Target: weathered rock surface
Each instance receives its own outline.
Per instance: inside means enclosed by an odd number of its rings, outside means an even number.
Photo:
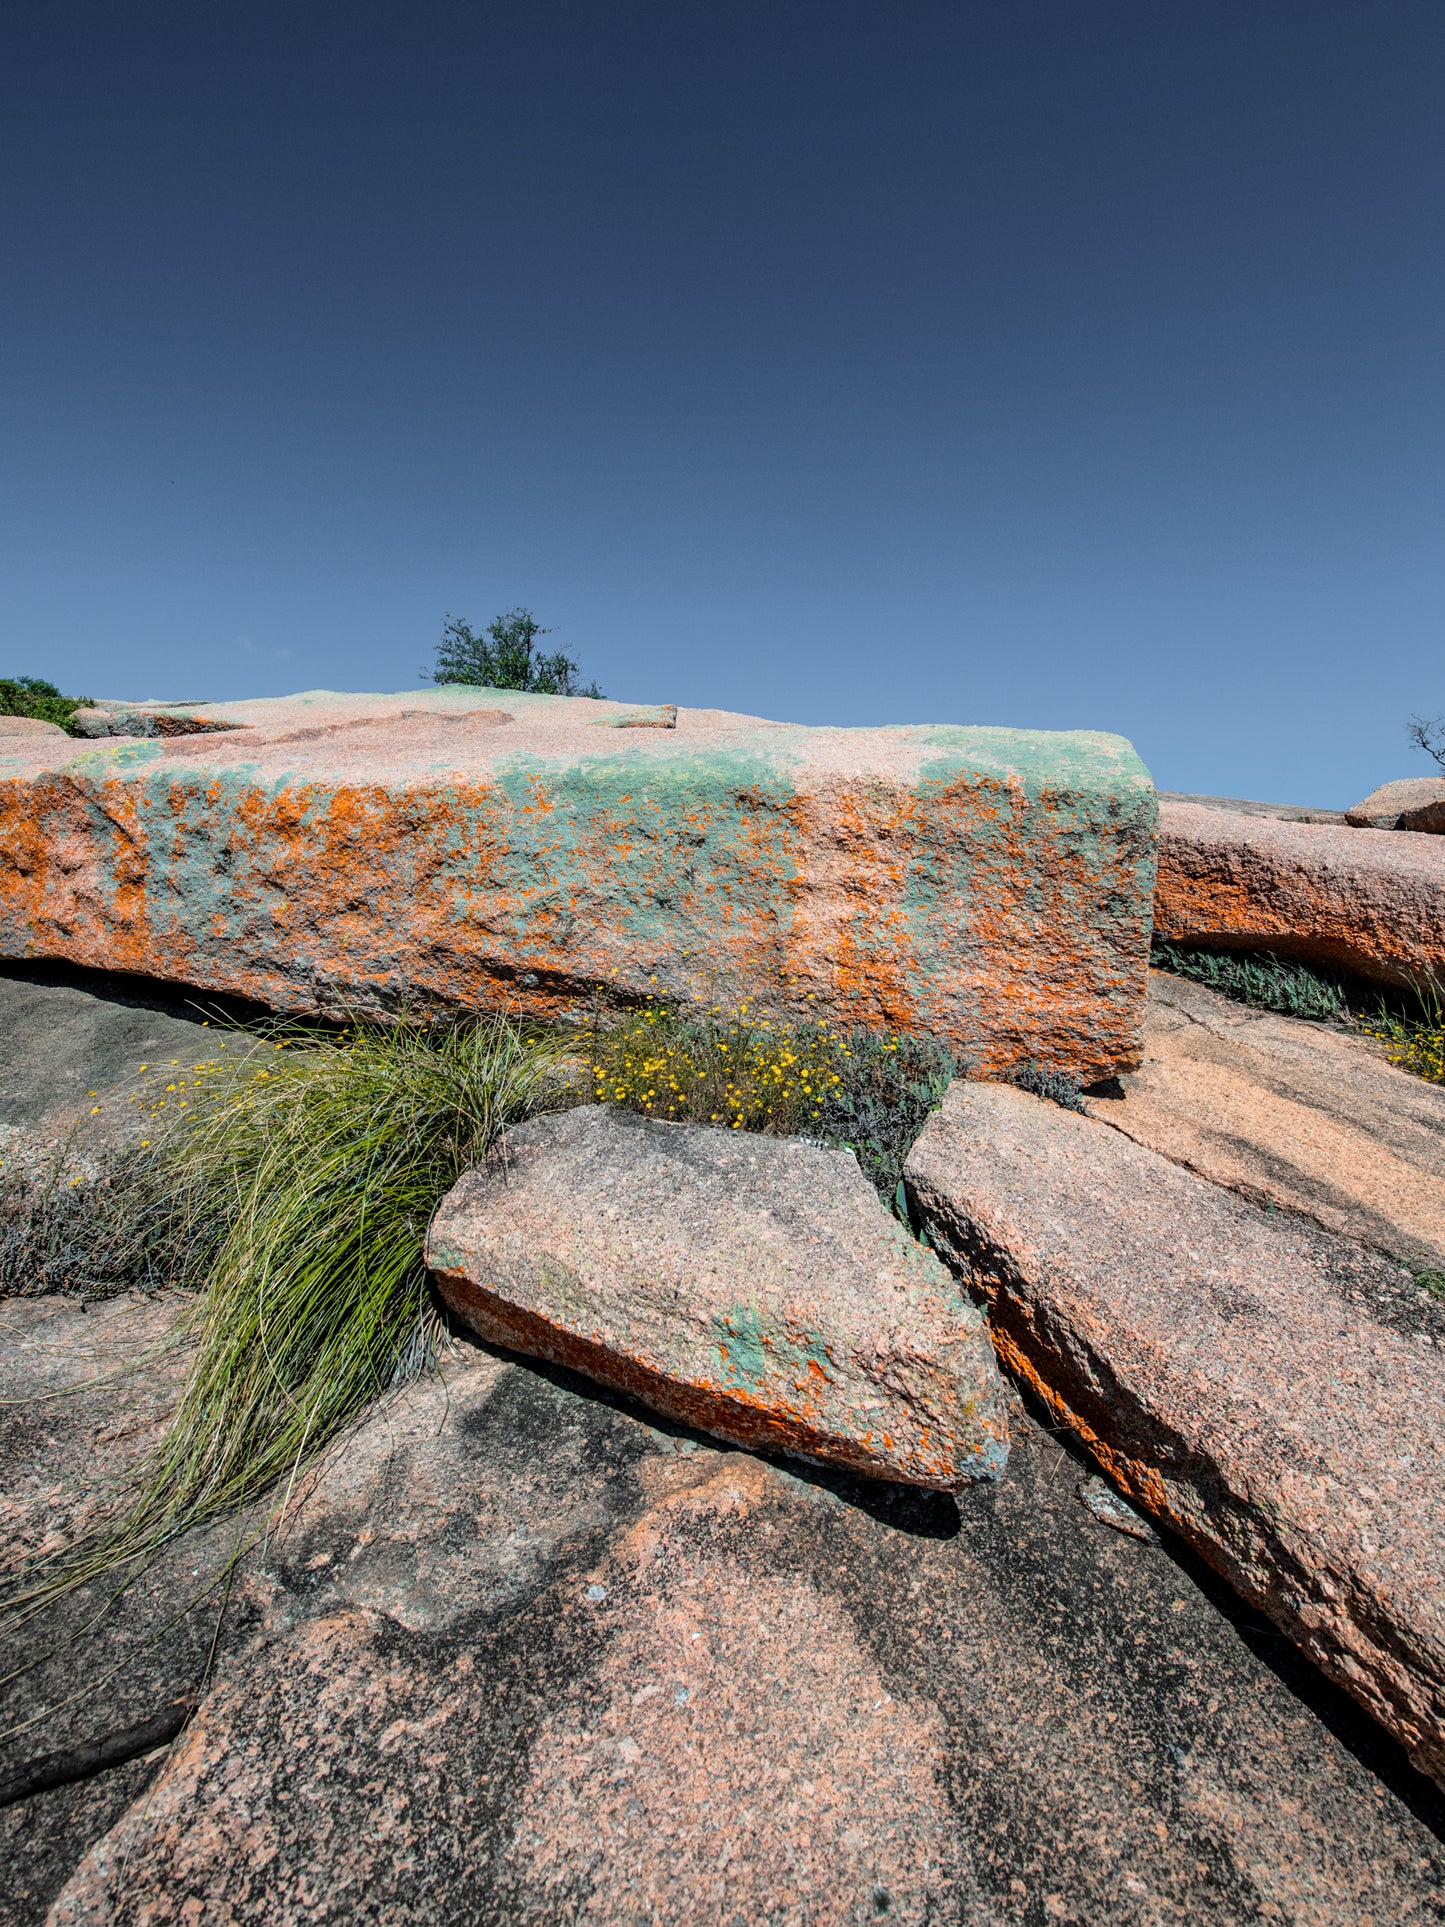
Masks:
[[[1445,803],[1445,777],[1397,779],[1381,786],[1346,811],[1346,821],[1356,827],[1382,829],[1401,827],[1403,816],[1435,804]]]
[[[1215,796],[1208,794],[1158,791],[1159,802],[1185,803],[1233,813],[1270,817],[1286,821],[1326,823],[1342,823],[1347,819],[1344,812],[1321,807],[1272,803],[1257,800]]]
[[[11,1927],[81,1924],[364,1922],[409,1927],[653,1920],[681,1927],[878,1921],[1220,1927],[1270,1920],[1306,1927],[1424,1927],[1439,1920],[1444,1803],[1372,1725],[1200,1567],[1095,1522],[1074,1496],[1080,1469],[1050,1434],[1021,1419],[1008,1478],[948,1498],[766,1463],[656,1422],[570,1377],[461,1344],[440,1382],[418,1384],[354,1431],[265,1550],[255,1548],[220,1625],[215,1669],[200,1716],[171,1750],[0,1812],[0,1913]],[[0,1408],[0,1483],[38,1533],[52,1500],[100,1455],[108,1467],[145,1437],[110,1369],[149,1337],[162,1306],[128,1299],[87,1315],[59,1300],[6,1307],[0,1397],[96,1382],[69,1397]],[[96,1631],[7,1687],[6,1723],[50,1708],[42,1723],[4,1742],[9,1760],[125,1726],[204,1680],[218,1596],[155,1639],[231,1549],[224,1530],[183,1540]]]
[[[1396,827],[1403,831],[1441,835],[1445,833],[1445,793],[1440,799],[1402,812]]]
[[[1159,868],[1154,911],[1157,936],[1230,948],[1264,948],[1353,972],[1376,981],[1410,986],[1432,975],[1445,977],[1445,845],[1433,838],[1247,816],[1179,803],[1161,803]]]
[[[1034,1386],[1061,1422],[1071,1425],[1136,1506],[1169,1524],[1402,1741],[1422,1768],[1445,1776],[1445,1309],[1424,1292],[1405,1294],[1399,1268],[1298,1218],[1282,1218],[1217,1188],[1101,1124],[1002,1085],[955,1084],[909,1156],[908,1182],[936,1245],[989,1302],[991,1329],[1001,1357]]]
[[[1390,1065],[1378,1044],[1357,1034],[1249,1008],[1185,978],[1151,971],[1144,1060],[1139,1072],[1120,1080],[1125,1098],[1086,1098],[1090,1114],[1161,1154],[1250,1197],[1306,1213],[1327,1228],[1406,1259],[1445,1266],[1445,1090]]]
[[[0,737],[55,737],[67,743],[71,740],[66,731],[58,725],[44,719],[4,714],[0,714]]]
[[[0,751],[0,953],[134,971],[255,998],[279,1010],[386,1014],[410,1006],[571,1010],[580,996],[718,998],[764,994],[791,1014],[938,1035],[986,1073],[1033,1062],[1089,1082],[1138,1061],[1153,874],[1155,801],[1146,770],[1120,737],[943,726],[813,730],[727,714],[449,687],[390,696],[311,695],[245,704],[141,706],[148,737],[6,745]]]
[[[850,1153],[800,1142],[651,1119],[601,1105],[527,1122],[510,1133],[483,1165],[465,1175],[435,1211],[426,1256],[450,1310],[483,1338],[579,1370],[683,1423],[751,1448],[784,1452],[872,1476],[948,1491],[1002,1473],[1009,1446],[1004,1396],[982,1317],[935,1258],[884,1209]]]

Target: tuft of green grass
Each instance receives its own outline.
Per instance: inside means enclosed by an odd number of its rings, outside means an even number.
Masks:
[[[16,677],[0,677],[0,714],[32,718],[54,723],[74,735],[74,714],[77,708],[90,705],[90,698],[64,696],[58,687],[42,678],[20,676]]]
[[[1299,1018],[1321,1021],[1342,1020],[1349,1016],[1348,999],[1341,980],[1299,962],[1282,959],[1269,952],[1220,952],[1155,938],[1152,959],[1155,966],[1203,984],[1248,1005]]]
[[[733,1007],[688,1012],[651,999],[607,1028],[594,1031],[589,1065],[595,1099],[654,1116],[776,1135],[806,1135],[850,1149],[889,1207],[894,1208],[903,1161],[929,1113],[940,1102],[955,1069],[948,1050],[930,1040],[839,1029],[821,1017],[810,1024],[793,1025],[746,1000]]]
[[[172,1537],[248,1506],[283,1479],[294,1479],[370,1401],[428,1366],[435,1330],[423,1260],[426,1227],[441,1197],[506,1124],[563,1098],[565,1041],[500,1017],[470,1025],[352,1029],[338,1038],[314,1032],[273,1033],[204,1068],[199,1096],[155,1144],[145,1180],[164,1196],[180,1282],[196,1287],[174,1329],[194,1350],[180,1400],[158,1443],[94,1530],[24,1570],[0,1610],[0,1625],[9,1630],[62,1594],[123,1569],[140,1570]]]

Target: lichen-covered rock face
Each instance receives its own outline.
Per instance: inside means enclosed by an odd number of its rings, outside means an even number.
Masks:
[[[850,1154],[805,1143],[649,1119],[598,1105],[522,1125],[449,1193],[434,1217],[426,1253],[448,1307],[483,1338],[576,1369],[714,1437],[946,1492],[1003,1472],[1008,1436],[1003,1394],[984,1321],[936,1259],[884,1210]]]
[[[1160,803],[1158,881],[1154,909],[1156,934],[1167,939],[1228,949],[1266,949],[1382,982],[1411,987],[1445,974],[1445,845],[1438,837],[1265,818],[1170,801]]]
[[[1034,1062],[1087,1082],[1133,1065],[1140,1048],[1154,862],[1155,800],[1149,776],[1128,744],[1114,735],[932,726],[818,730],[728,714],[449,687],[388,697],[315,694],[245,704],[137,706],[146,735],[0,743],[0,955],[56,957],[254,997],[286,1012],[385,1014],[409,1008],[563,1010],[595,995],[716,1001],[761,994],[786,1012],[940,1037],[984,1074]]]

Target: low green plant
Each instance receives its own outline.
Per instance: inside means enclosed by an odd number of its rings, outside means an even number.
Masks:
[[[578,663],[562,652],[539,653],[536,649],[537,638],[548,633],[526,607],[518,607],[496,618],[478,635],[464,619],[446,616],[434,670],[420,672],[440,684],[458,684],[535,693],[601,698],[602,693],[595,681],[585,686],[577,686]]]
[[[689,1012],[650,998],[643,1007],[594,1032],[589,1065],[595,1099],[654,1116],[777,1135],[806,1135],[850,1148],[887,1203],[893,1208],[904,1159],[930,1110],[940,1102],[955,1068],[947,1050],[929,1040],[840,1029],[821,1018],[803,1025],[790,1024],[745,999],[736,1006]]]
[[[1282,959],[1269,952],[1221,952],[1156,938],[1151,959],[1158,968],[1192,979],[1250,1006],[1310,1020],[1342,1020],[1349,1016],[1348,998],[1341,980],[1299,962]]]
[[[353,1028],[339,1038],[307,1031],[266,1036],[197,1072],[198,1093],[153,1140],[146,1181],[165,1195],[172,1248],[181,1254],[179,1282],[195,1286],[172,1335],[193,1350],[182,1394],[160,1440],[94,1530],[25,1570],[0,1610],[0,1629],[10,1629],[66,1591],[123,1569],[140,1569],[175,1535],[246,1507],[282,1479],[293,1479],[371,1400],[426,1367],[435,1334],[423,1261],[424,1235],[437,1202],[505,1124],[563,1096],[565,1042],[504,1019],[444,1027]]]
[[[1417,1285],[1438,1299],[1445,1299],[1445,1271],[1437,1266],[1416,1260],[1402,1259],[1401,1263],[1414,1279]]]
[[[11,678],[0,678],[0,714],[38,719],[56,724],[70,734],[75,734],[74,716],[76,709],[90,705],[91,698],[65,696],[55,685],[43,679],[29,676],[18,676]]]
[[[1008,1079],[1015,1087],[1048,1100],[1063,1108],[1082,1113],[1086,1111],[1080,1087],[1063,1072],[1041,1070],[1035,1063],[1012,1073]]]
[[[1445,1084],[1445,998],[1437,984],[1427,982],[1418,986],[1414,1009],[1392,1009],[1381,1000],[1376,1009],[1357,1018],[1360,1031],[1383,1042],[1388,1060],[1428,1081]]]

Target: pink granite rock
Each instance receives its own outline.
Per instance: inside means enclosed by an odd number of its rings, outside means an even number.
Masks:
[[[63,742],[70,742],[67,732],[58,725],[45,719],[5,714],[0,714],[0,737],[57,737]]]
[[[950,1491],[1003,1472],[1009,1446],[1003,1394],[982,1319],[933,1256],[884,1210],[850,1153],[790,1140],[662,1121],[592,1105],[512,1130],[483,1166],[465,1175],[437,1209],[426,1252],[446,1304],[481,1337],[583,1372],[691,1426],[750,1448],[779,1451],[918,1486]]]
[[[1103,1125],[1003,1085],[955,1083],[908,1158],[908,1183],[936,1246],[987,1302],[998,1354],[1069,1425],[1138,1507],[1172,1527],[1403,1742],[1422,1769],[1445,1777],[1445,1310],[1388,1261],[1289,1215],[1272,1214],[1201,1179]]]
[[[1412,986],[1433,976],[1445,978],[1445,844],[1435,838],[1248,816],[1179,803],[1161,802],[1159,867],[1154,910],[1156,935],[1173,940],[1239,949],[1262,948],[1352,972],[1380,982]]]
[[[1121,1082],[1124,1095],[1095,1095],[1085,1100],[1090,1114],[1175,1162],[1247,1196],[1311,1216],[1325,1228],[1396,1256],[1445,1270],[1445,1089],[1392,1065],[1377,1041],[1355,1032],[1248,1007],[1194,981],[1152,970],[1144,1063]]]
[[[1393,780],[1379,787],[1346,812],[1346,821],[1353,826],[1363,828],[1390,829],[1410,826],[1402,824],[1402,816],[1436,804],[1445,803],[1445,776]]]
[[[1445,833],[1445,784],[1442,784],[1442,793],[1436,800],[1412,807],[1402,812],[1396,827],[1403,831],[1440,835]]]
[[[0,956],[59,958],[244,995],[289,1012],[370,1015],[506,1007],[550,1015],[649,995],[709,1003],[763,996],[786,1015],[937,1036],[987,1074],[1033,1063],[1089,1083],[1138,1061],[1153,879],[1155,803],[1147,771],[1120,737],[929,725],[870,729],[803,728],[720,712],[448,687],[384,696],[311,695],[234,704],[106,706],[129,736],[0,745]]]

